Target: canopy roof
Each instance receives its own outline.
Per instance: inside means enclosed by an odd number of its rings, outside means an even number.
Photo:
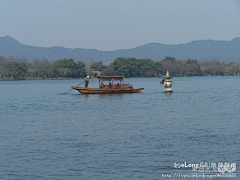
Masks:
[[[103,81],[114,80],[123,80],[124,78],[124,76],[100,76],[97,78],[99,78]]]

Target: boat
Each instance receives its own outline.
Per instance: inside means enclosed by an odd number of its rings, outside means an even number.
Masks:
[[[78,91],[83,94],[107,94],[124,93],[140,93],[140,92],[145,89],[143,88],[134,89],[132,85],[126,84],[124,84],[124,77],[122,76],[99,76],[99,88],[87,88],[83,87],[73,86],[71,88]],[[118,83],[114,83],[117,81],[118,81]],[[105,83],[108,82],[107,84]]]

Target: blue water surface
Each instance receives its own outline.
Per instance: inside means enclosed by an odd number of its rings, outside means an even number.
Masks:
[[[73,85],[79,84],[83,79],[65,80],[12,81],[0,81],[0,180],[16,180],[20,179],[27,180],[63,180],[96,179],[104,180],[113,179],[181,179],[176,177],[164,178],[162,174],[191,173],[188,169],[174,169],[174,163],[227,162],[240,164],[240,76],[235,76],[217,77],[173,77],[173,93],[169,94],[163,93],[163,85],[159,83],[160,78],[129,78],[124,81],[133,84],[135,88],[144,87],[144,92],[133,94],[98,95],[83,95],[73,90],[63,94]],[[89,87],[98,87],[98,80],[90,80]]]

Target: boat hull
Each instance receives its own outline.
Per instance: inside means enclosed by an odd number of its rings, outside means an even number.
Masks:
[[[106,89],[92,88],[88,88],[80,87],[72,86],[72,89],[76,90],[83,94],[112,94],[127,93],[139,93],[145,88],[131,89]]]

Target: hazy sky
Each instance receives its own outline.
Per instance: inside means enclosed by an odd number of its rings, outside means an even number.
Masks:
[[[236,37],[240,37],[240,0],[0,0],[0,37],[8,35],[14,38],[20,42],[28,45],[49,47],[54,46],[60,46],[74,48],[88,48],[102,50],[111,50],[132,48],[138,46],[153,42],[168,44],[175,44],[186,43],[195,40],[209,39],[218,40],[230,40]]]

